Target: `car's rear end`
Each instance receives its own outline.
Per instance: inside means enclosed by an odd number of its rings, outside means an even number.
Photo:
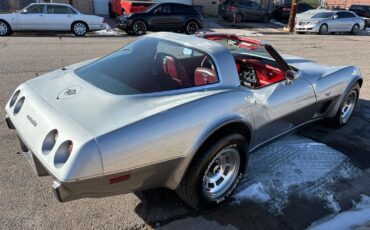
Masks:
[[[222,16],[223,19],[228,20],[233,20],[234,16],[238,10],[237,1],[233,0],[228,0],[223,3],[219,5],[219,15]]]
[[[365,22],[365,28],[370,26],[370,5],[351,5],[349,9],[351,11],[355,13],[359,16],[364,18]]]

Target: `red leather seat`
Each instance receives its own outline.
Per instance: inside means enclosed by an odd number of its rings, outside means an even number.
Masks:
[[[168,76],[174,81],[175,81],[178,86],[185,87],[189,87],[190,83],[189,78],[183,66],[175,57],[171,56],[165,56],[163,59],[163,72]]]
[[[197,67],[194,74],[194,84],[197,86],[205,85],[215,83],[219,82],[215,71],[211,69],[202,67]]]

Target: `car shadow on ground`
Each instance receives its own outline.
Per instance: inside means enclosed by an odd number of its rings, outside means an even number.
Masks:
[[[247,201],[236,203],[231,201],[219,207],[205,211],[196,211],[188,206],[172,191],[164,189],[154,189],[136,194],[142,202],[134,210],[147,224],[154,228],[160,227],[166,229],[187,229],[192,227],[196,223],[203,228],[215,229],[215,222],[219,228],[222,227],[242,229],[303,229],[308,227],[313,222],[331,213],[326,204],[319,200],[303,198],[300,194],[294,193],[290,193],[288,205],[279,213],[270,212],[266,205]],[[370,168],[370,128],[370,101],[360,99],[357,107],[349,124],[342,128],[335,130],[327,127],[321,122],[305,128],[297,132],[301,135],[325,144],[345,154],[350,159],[351,163],[361,169],[366,169]],[[370,173],[364,170],[362,174],[354,179],[346,180],[340,180],[331,185],[331,189],[337,201],[340,205],[342,211],[352,208],[353,202],[360,200],[362,194],[370,195],[370,181],[368,180]]]
[[[339,129],[332,129],[324,125],[325,121],[315,124],[299,131],[299,134],[325,144],[347,155],[353,162],[353,164],[362,169],[366,169],[370,168],[370,101],[362,99],[360,99],[357,105],[350,123]]]

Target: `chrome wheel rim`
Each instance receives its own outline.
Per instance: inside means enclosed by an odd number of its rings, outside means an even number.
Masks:
[[[342,124],[347,123],[352,114],[354,110],[357,98],[357,93],[356,91],[352,91],[346,99],[342,107],[341,112],[340,118]]]
[[[85,25],[81,23],[76,23],[74,26],[74,32],[78,35],[84,35],[86,33],[87,29]]]
[[[145,23],[140,21],[141,22],[137,22],[134,24],[134,28],[133,29],[135,33],[140,35],[144,34],[145,30],[146,32],[146,27]]]
[[[198,28],[197,24],[193,22],[192,22],[188,24],[187,29],[188,34],[193,34],[197,32]]]
[[[0,22],[0,35],[4,35],[8,32],[8,28],[6,24],[4,22]]]
[[[238,150],[233,147],[226,147],[219,152],[213,159],[209,164],[205,172],[202,183],[202,192],[205,198],[209,200],[216,200],[222,197],[231,187],[234,183],[237,178],[239,172],[240,164],[240,156]]]

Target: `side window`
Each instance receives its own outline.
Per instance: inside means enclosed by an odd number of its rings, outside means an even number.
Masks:
[[[44,12],[44,5],[33,5],[27,8],[27,13],[30,14],[39,14]]]
[[[250,2],[240,2],[240,4],[241,6],[249,9],[253,8],[252,5],[252,3]]]
[[[345,18],[346,17],[344,13],[343,12],[339,12],[335,15],[338,15],[338,18],[341,19]]]
[[[71,13],[67,7],[66,6],[52,5],[48,5],[47,8],[47,13],[50,14],[71,14]]]
[[[260,7],[257,3],[253,2],[251,2],[252,8],[255,9],[259,9]]]
[[[68,7],[71,13],[74,14],[78,14],[78,12],[74,9],[70,7]]]
[[[344,17],[348,18],[352,18],[356,16],[351,13],[347,12],[343,13],[347,16]]]
[[[175,14],[187,14],[187,13],[184,7],[182,7],[179,5],[172,5],[171,8],[171,12]]]
[[[163,73],[165,77],[170,79],[180,88],[185,88],[189,87],[206,85],[216,83],[220,82],[219,81],[217,74],[215,70],[215,66],[213,60],[206,54],[193,49],[182,46],[175,44],[164,42],[158,42],[157,48],[156,59],[159,59],[162,65]]]
[[[171,7],[168,5],[167,5],[162,8],[162,12],[166,14],[171,13]]]

